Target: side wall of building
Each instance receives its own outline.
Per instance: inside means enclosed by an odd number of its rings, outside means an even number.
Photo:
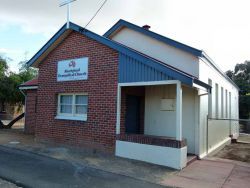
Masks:
[[[38,83],[39,87],[38,91],[37,118],[37,125],[35,137],[39,140],[50,141],[64,144],[68,144],[78,146],[85,146],[113,152],[115,145],[116,108],[116,103],[118,79],[118,65],[119,57],[118,52],[83,35],[73,31],[60,45],[49,54],[45,60],[39,64],[39,72]],[[88,93],[88,104],[87,121],[63,120],[56,119],[57,112],[58,94],[62,93]],[[71,59],[80,58],[83,57],[89,57],[88,68],[88,80],[57,82],[57,61]]]
[[[236,137],[239,133],[239,126],[237,121],[217,120],[209,120],[207,124],[207,114],[209,118],[226,119],[239,119],[238,111],[239,113],[238,104],[238,91],[236,87],[216,70],[210,63],[205,60],[201,59],[200,62],[200,68],[199,79],[204,82],[210,84],[212,87],[212,93],[207,95],[202,95],[205,93],[201,90],[199,94],[200,117],[199,121],[200,127],[200,155],[206,153],[206,149],[211,150],[215,147],[220,143],[229,138],[229,134],[236,135]],[[207,126],[208,124],[208,134],[208,138],[207,137]],[[207,146],[207,139],[209,144]]]
[[[24,132],[28,134],[35,134],[36,125],[37,107],[37,91],[36,89],[34,90],[26,90],[25,113],[25,121]]]

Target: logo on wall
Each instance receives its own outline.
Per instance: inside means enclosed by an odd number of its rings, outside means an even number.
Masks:
[[[69,67],[75,67],[76,66],[76,62],[72,60],[71,62],[70,60]]]
[[[86,57],[83,58],[75,59],[59,61],[57,65],[57,81],[66,81],[83,80],[87,80],[88,76],[88,58]]]

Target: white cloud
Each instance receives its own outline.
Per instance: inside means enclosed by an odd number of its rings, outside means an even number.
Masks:
[[[108,0],[106,4],[88,28],[93,31],[102,34],[118,20],[122,18],[140,25],[147,24],[152,25],[152,30],[200,49],[204,49],[224,71],[231,68],[232,69],[236,63],[242,62],[246,59],[250,59],[250,54],[249,49],[250,39],[249,35],[250,31],[249,12],[250,2],[247,0],[211,0],[207,1],[193,0],[186,1],[182,0]],[[40,33],[49,38],[66,22],[66,7],[59,8],[57,0],[45,0],[41,1],[27,0],[17,1],[1,0],[0,13],[0,29],[11,23],[21,25],[23,31],[30,33]],[[72,5],[72,21],[82,26],[86,24],[104,0],[77,0]]]
[[[24,51],[21,50],[13,49],[4,48],[0,48],[0,53],[5,54],[18,54]]]
[[[0,48],[0,56],[1,56],[7,59],[7,62],[11,71],[16,72],[18,72],[19,68],[20,68],[18,64],[20,60],[21,59],[25,59],[25,53],[27,53],[23,50],[19,49]]]

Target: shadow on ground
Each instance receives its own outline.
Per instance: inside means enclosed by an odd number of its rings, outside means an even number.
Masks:
[[[59,145],[55,144],[47,143],[36,142],[33,135],[28,135],[23,133],[22,129],[13,129],[9,130],[0,130],[0,145],[23,150],[36,153],[57,159],[64,160],[69,162],[76,167],[82,165],[109,172],[116,174],[123,175],[145,181],[157,184],[161,182],[165,179],[177,173],[179,171],[169,168],[165,167],[137,161],[116,157],[115,156],[91,151],[85,149]]]

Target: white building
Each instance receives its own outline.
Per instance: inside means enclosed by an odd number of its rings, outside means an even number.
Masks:
[[[186,165],[187,153],[196,155],[200,158],[202,158],[222,145],[231,141],[229,135],[233,136],[237,138],[239,131],[238,122],[226,120],[207,120],[207,118],[222,119],[238,119],[238,88],[204,52],[183,44],[150,31],[148,27],[140,27],[122,20],[121,20],[111,28],[104,36],[144,54],[159,61],[186,73],[211,86],[211,92],[193,82],[193,87],[189,87],[178,82],[167,81],[119,84],[121,89],[124,86],[145,86],[145,103],[144,134],[147,135],[174,137],[178,140],[185,138],[187,141],[187,146],[180,149],[168,148],[160,148],[156,146],[151,146],[121,141],[117,141],[116,155],[120,156],[147,161],[159,164],[164,164],[176,168],[182,168]]]

